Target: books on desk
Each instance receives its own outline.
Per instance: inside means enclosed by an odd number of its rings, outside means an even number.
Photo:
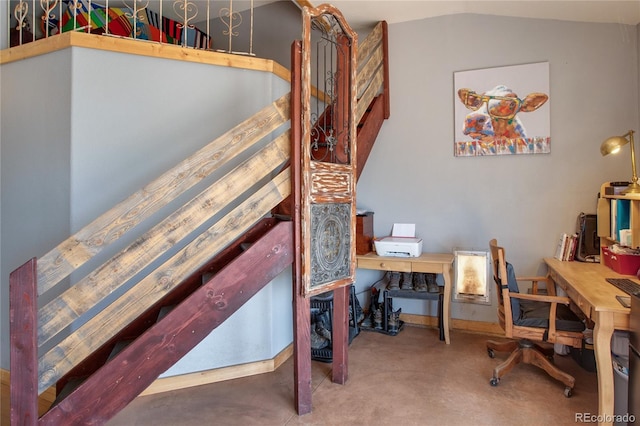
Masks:
[[[578,242],[578,233],[572,235],[564,233],[560,236],[554,257],[559,260],[564,261],[574,261]]]

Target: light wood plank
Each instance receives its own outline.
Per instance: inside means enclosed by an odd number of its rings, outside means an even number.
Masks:
[[[358,101],[356,112],[356,121],[359,122],[374,98],[378,93],[380,89],[384,79],[384,72],[383,67],[380,67],[376,73],[374,79],[360,99]]]
[[[97,304],[105,297],[113,293],[176,244],[185,238],[228,205],[254,183],[258,182],[283,165],[289,159],[290,143],[290,136],[288,131],[281,135],[274,141],[255,154],[150,230],[107,262],[82,279],[72,287],[40,309],[38,317],[38,344],[41,346]]]
[[[367,36],[363,42],[359,43],[358,48],[357,57],[357,61],[358,67],[363,66],[366,60],[371,54],[372,51],[381,43],[383,34],[382,22],[381,20]]]
[[[157,379],[144,391],[139,396],[144,396],[182,389],[225,381],[244,377],[273,372],[281,365],[293,355],[293,344],[290,344],[274,357],[274,358],[260,361],[220,368],[175,376]]]
[[[2,369],[0,369],[0,425],[10,425],[10,371]],[[38,413],[40,417],[43,414],[50,408],[56,397],[56,391],[55,387],[49,387],[46,391],[39,395],[38,402]],[[287,348],[286,348],[275,358],[286,352]]]
[[[110,35],[98,35],[79,32],[66,32],[61,34],[0,51],[0,64],[9,63],[72,47],[79,47],[159,58],[183,61],[261,71],[270,72],[285,80],[290,82],[290,71],[285,67],[272,60],[240,55],[209,51],[201,49],[185,48],[180,46],[137,39],[126,38]]]
[[[275,206],[290,195],[290,176],[287,168],[214,225],[166,262],[157,270],[141,280],[138,284],[60,343],[42,356],[39,362],[40,389],[46,389],[135,319],[149,306],[151,306],[206,262],[210,258],[257,222]]]
[[[289,95],[287,94],[218,138],[173,168],[102,215],[38,260],[38,293],[42,294],[54,286],[76,269],[117,239],[157,211],[169,202],[200,181],[255,142],[266,136],[289,120]]]
[[[375,51],[373,55],[369,59],[364,67],[358,72],[357,83],[357,98],[361,97],[363,92],[368,88],[371,81],[376,72],[380,66],[382,66],[384,56],[382,46],[381,44]]]
[[[5,425],[10,425],[10,374],[8,370],[0,369],[0,424]]]

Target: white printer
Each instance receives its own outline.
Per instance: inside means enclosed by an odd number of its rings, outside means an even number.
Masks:
[[[374,241],[376,252],[379,256],[404,257],[419,257],[422,253],[422,238],[415,238],[415,224],[401,224],[397,223],[393,225],[391,236]]]

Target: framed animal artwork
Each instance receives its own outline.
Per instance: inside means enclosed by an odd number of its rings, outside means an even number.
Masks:
[[[454,118],[455,128],[454,155],[462,157],[496,155],[531,154],[548,154],[551,148],[550,125],[549,62],[454,72]]]

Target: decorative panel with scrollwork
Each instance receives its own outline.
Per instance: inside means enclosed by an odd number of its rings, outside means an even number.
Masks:
[[[331,282],[349,275],[350,271],[350,256],[351,247],[350,243],[351,237],[351,205],[346,203],[334,204],[329,203],[325,204],[315,204],[311,206],[311,280],[310,284],[312,288]]]
[[[355,179],[356,174],[355,77],[357,35],[350,28],[338,10],[329,5],[322,5],[315,9],[303,8],[302,87],[301,93],[303,109],[301,145],[301,156],[302,186],[301,190],[302,280],[306,295],[311,295],[348,285],[353,282],[355,273]]]

